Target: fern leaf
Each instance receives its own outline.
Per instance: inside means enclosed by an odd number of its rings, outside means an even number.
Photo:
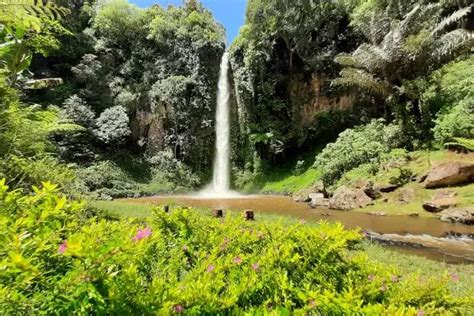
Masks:
[[[448,26],[452,24],[457,22],[468,15],[471,11],[473,9],[474,5],[470,5],[455,12],[441,21],[441,22],[437,24],[435,28],[432,30],[432,34],[434,35],[445,29]]]
[[[345,68],[340,72],[340,77],[334,80],[333,82],[335,85],[359,87],[359,88],[373,92],[380,95],[385,96],[389,94],[390,90],[389,86],[388,86],[364,70],[352,68]]]
[[[464,46],[471,45],[474,39],[473,32],[468,31],[463,29],[457,29],[445,34],[439,38],[436,42],[436,48],[434,54],[437,58],[441,58],[445,56],[448,56],[459,49]]]
[[[460,138],[454,138],[454,140],[455,141],[446,143],[443,145],[447,148],[454,148],[452,147],[462,148],[469,151],[474,151],[474,139]]]
[[[45,16],[51,19],[59,19],[65,15],[70,11],[65,8],[61,7],[50,0],[0,0],[0,13],[5,14],[9,14],[18,10],[24,10],[27,14],[35,16]]]

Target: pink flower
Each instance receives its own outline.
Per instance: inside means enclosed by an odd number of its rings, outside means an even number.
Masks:
[[[136,234],[133,238],[132,240],[134,241],[138,241],[148,237],[151,236],[152,232],[150,228],[148,227],[143,228],[145,229],[138,229],[137,233]]]
[[[242,262],[242,258],[239,256],[238,256],[234,258],[233,261],[235,264],[241,264]]]
[[[207,272],[211,273],[212,272],[215,270],[215,266],[211,264],[211,266],[210,264],[207,268]]]
[[[220,247],[221,250],[225,250],[227,247],[230,241],[228,238],[224,238],[224,240]]]
[[[373,274],[371,274],[368,276],[368,280],[371,282],[374,281],[375,277]]]
[[[384,292],[387,290],[387,287],[384,283],[380,288],[381,291]]]
[[[424,316],[425,314],[426,313],[422,310],[420,309],[418,310],[417,311],[417,316]]]
[[[454,282],[459,282],[460,278],[458,274],[452,273],[449,275],[451,276],[451,280]]]
[[[180,313],[184,312],[184,307],[181,305],[175,305],[173,309],[175,313]]]
[[[317,305],[315,300],[312,299],[310,300],[308,305],[312,308],[316,307],[316,305]]]
[[[253,265],[252,263],[252,268],[254,271],[258,271],[259,267],[259,264],[258,263],[254,263]]]
[[[59,254],[62,254],[67,250],[68,246],[66,239],[64,242],[63,240],[63,243],[59,246],[58,251]]]
[[[392,275],[391,277],[391,281],[394,282],[398,282],[399,281],[399,277],[395,275]]]

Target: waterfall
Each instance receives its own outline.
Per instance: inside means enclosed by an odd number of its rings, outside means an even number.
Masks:
[[[230,90],[228,74],[229,65],[228,52],[225,52],[221,60],[217,96],[216,122],[215,123],[216,140],[212,187],[214,192],[219,193],[227,193],[230,189],[230,109],[229,105],[230,97]]]
[[[238,194],[230,190],[230,87],[228,74],[229,66],[228,52],[225,52],[221,60],[217,96],[217,104],[215,120],[215,132],[216,138],[214,164],[213,167],[213,178],[212,183],[199,195],[209,197],[226,197],[237,196]]]

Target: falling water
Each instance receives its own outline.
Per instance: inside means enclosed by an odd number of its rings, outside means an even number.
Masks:
[[[230,97],[230,88],[228,74],[229,65],[228,54],[226,51],[221,59],[217,96],[216,122],[215,127],[216,139],[214,165],[213,168],[213,179],[208,188],[201,192],[201,195],[212,197],[219,197],[234,196],[237,194],[230,190],[230,109],[229,105]]]
[[[230,95],[228,73],[229,64],[227,51],[225,52],[222,58],[220,66],[220,73],[218,85],[216,117],[216,143],[212,185],[213,189],[216,193],[228,193],[230,186],[230,123],[229,119],[230,115],[229,110],[229,103]]]

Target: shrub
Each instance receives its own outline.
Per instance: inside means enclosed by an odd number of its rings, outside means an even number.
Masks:
[[[398,171],[398,175],[394,176],[389,179],[389,183],[394,185],[401,186],[407,184],[415,179],[415,176],[411,170],[407,168],[399,168]]]
[[[305,161],[303,160],[298,160],[292,171],[292,174],[296,176],[298,176],[302,174],[305,170]]]
[[[314,166],[323,170],[322,179],[326,186],[330,186],[337,182],[337,180],[341,178],[343,174],[363,164],[370,163],[374,165],[378,169],[380,159],[383,154],[389,153],[391,149],[401,146],[403,139],[401,129],[395,125],[385,125],[382,120],[374,120],[368,124],[349,129],[341,133],[335,143],[329,143],[316,158]]]
[[[121,106],[115,106],[107,109],[102,112],[99,117],[96,121],[96,125],[95,134],[98,138],[100,140],[106,144],[120,143],[124,141],[126,137],[130,135],[131,131],[128,125],[129,123],[129,118],[127,114],[126,109]]]
[[[95,192],[99,198],[121,197],[132,196],[137,192],[137,187],[136,183],[132,181],[132,179],[114,163],[110,161],[101,161],[86,168],[78,169],[77,174],[79,181],[83,183],[88,192]]]
[[[72,121],[77,124],[87,128],[92,128],[94,124],[95,114],[92,110],[90,106],[88,106],[86,102],[81,98],[76,95],[72,95],[72,96],[66,99],[63,104],[63,108],[61,114],[63,118],[68,119]]]
[[[418,309],[428,314],[439,314],[448,310],[455,315],[467,300],[452,297],[446,286],[450,279],[448,275],[437,278],[425,278],[421,283],[418,275],[400,275],[392,268],[369,262],[365,256],[347,250],[354,247],[362,237],[357,230],[345,230],[341,224],[322,223],[318,225],[298,224],[289,226],[280,222],[245,222],[242,217],[229,216],[221,220],[205,217],[188,209],[176,209],[170,214],[156,208],[155,216],[144,221],[93,219],[84,218],[83,207],[60,196],[51,184],[45,183],[43,188],[35,188],[34,196],[24,196],[18,191],[10,191],[0,180],[0,259],[3,267],[0,271],[0,309],[5,314],[79,314],[164,315],[176,313],[194,314],[253,314],[280,313],[337,315],[358,314],[415,314]]]
[[[448,112],[440,114],[436,121],[436,125],[434,128],[434,136],[438,145],[441,146],[448,142],[452,141],[456,138],[474,138],[474,98],[470,99],[466,98],[451,109]]]
[[[164,180],[175,185],[175,190],[190,189],[198,187],[200,184],[200,180],[198,176],[196,176],[188,166],[179,160],[175,158],[172,152],[168,150],[164,150],[159,152],[154,156],[147,159],[152,166],[152,172],[154,181],[162,181]]]

